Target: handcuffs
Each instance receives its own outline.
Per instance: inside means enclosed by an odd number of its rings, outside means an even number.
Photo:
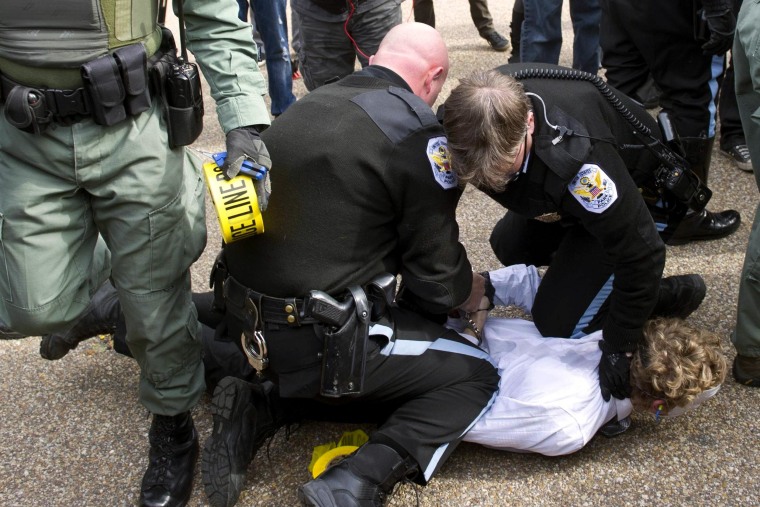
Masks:
[[[253,325],[246,325],[241,335],[241,342],[242,348],[250,364],[256,371],[257,375],[261,376],[263,372],[268,366],[269,362],[266,343],[261,329],[258,309],[250,297],[246,297],[245,306],[248,311],[246,320],[251,319]]]

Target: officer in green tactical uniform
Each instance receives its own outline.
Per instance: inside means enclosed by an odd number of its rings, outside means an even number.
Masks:
[[[84,326],[112,281],[125,316],[128,346],[140,365],[139,401],[152,413],[149,461],[140,492],[141,506],[183,506],[189,499],[198,452],[197,435],[189,412],[205,390],[197,314],[191,302],[189,267],[205,247],[204,187],[197,158],[180,146],[191,142],[201,130],[202,104],[184,70],[169,42],[170,34],[158,24],[160,10],[157,0],[82,0],[52,3],[40,0],[4,0],[0,5],[0,331],[5,336],[38,335]],[[186,0],[173,6],[183,10],[187,41],[209,83],[220,123],[227,136],[226,174],[233,177],[246,157],[268,168],[272,164],[258,134],[270,121],[263,98],[267,88],[255,62],[256,52],[249,25],[238,20],[236,2]],[[198,132],[181,142],[175,136],[189,127],[182,121],[172,123],[167,104],[190,99]],[[181,73],[174,87],[167,87],[167,75]]]

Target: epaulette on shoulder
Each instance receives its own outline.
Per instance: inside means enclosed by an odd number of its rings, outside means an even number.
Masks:
[[[366,113],[393,143],[397,143],[421,128],[439,123],[434,113],[428,104],[412,93],[402,88],[392,86],[385,89],[372,90],[355,96],[352,101],[363,109]]]

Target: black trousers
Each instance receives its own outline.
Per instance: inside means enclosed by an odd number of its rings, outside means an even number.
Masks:
[[[662,92],[660,103],[663,109],[669,112],[679,134],[683,137],[714,137],[716,124],[715,112],[719,85],[718,80],[723,72],[723,56],[702,55],[701,44],[705,43],[696,39],[693,0],[642,0],[634,2],[627,0],[601,0],[602,12],[600,40],[603,54],[602,62],[608,83],[628,95],[632,95],[646,80],[650,71],[655,82]]]
[[[485,353],[455,332],[425,319],[415,313],[393,306],[390,315],[370,327],[370,342],[363,393],[358,396],[329,398],[319,395],[323,345],[317,325],[294,327],[267,324],[264,331],[270,361],[268,370],[289,413],[308,418],[379,423],[379,428],[370,438],[396,448],[402,455],[407,454],[416,460],[422,473],[418,482],[425,484],[455,449],[465,432],[480,416],[491,401],[498,386],[498,373]],[[241,324],[234,318],[228,318],[226,323],[217,328],[217,339],[206,343],[206,365],[215,369],[206,373],[218,376],[220,372],[245,378],[251,375],[250,369],[240,369],[240,353],[234,354],[231,342],[218,341],[220,328],[229,337],[240,336]],[[204,335],[205,342],[211,335]]]
[[[564,226],[559,222],[546,223],[524,217],[508,211],[494,228],[490,238],[492,250],[503,265],[523,264],[549,267],[538,288],[531,313],[535,324],[543,336],[574,338],[602,329],[608,306],[607,300],[612,288],[614,264],[604,253],[600,243],[581,226]]]
[[[733,146],[741,144],[746,144],[746,138],[742,127],[740,115],[736,97],[733,61],[732,57],[725,72],[720,86],[719,105],[718,111],[720,122],[720,147],[727,150]]]

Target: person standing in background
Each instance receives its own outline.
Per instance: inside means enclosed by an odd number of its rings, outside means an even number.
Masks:
[[[735,40],[732,53],[734,60],[737,101],[753,164],[756,182],[760,190],[760,118],[757,113],[760,109],[760,0],[745,0],[739,13]],[[740,281],[736,328],[732,336],[732,340],[737,352],[733,367],[733,374],[736,381],[747,386],[760,387],[760,284],[760,203],[756,211],[749,239]]]
[[[268,86],[271,103],[271,114],[276,117],[283,113],[296,99],[292,91],[292,68],[288,38],[288,30],[286,10],[286,0],[250,0],[250,9],[255,27],[262,39],[264,50],[258,52],[264,54],[268,78]],[[237,0],[240,8],[238,16],[243,21],[248,21],[249,0]]]
[[[487,0],[469,0],[471,18],[481,37],[486,40],[494,51],[503,52],[508,50],[510,46],[510,42],[495,29],[492,17],[489,10]],[[435,27],[435,13],[433,0],[414,0],[413,12],[415,21],[427,24],[432,27]]]

